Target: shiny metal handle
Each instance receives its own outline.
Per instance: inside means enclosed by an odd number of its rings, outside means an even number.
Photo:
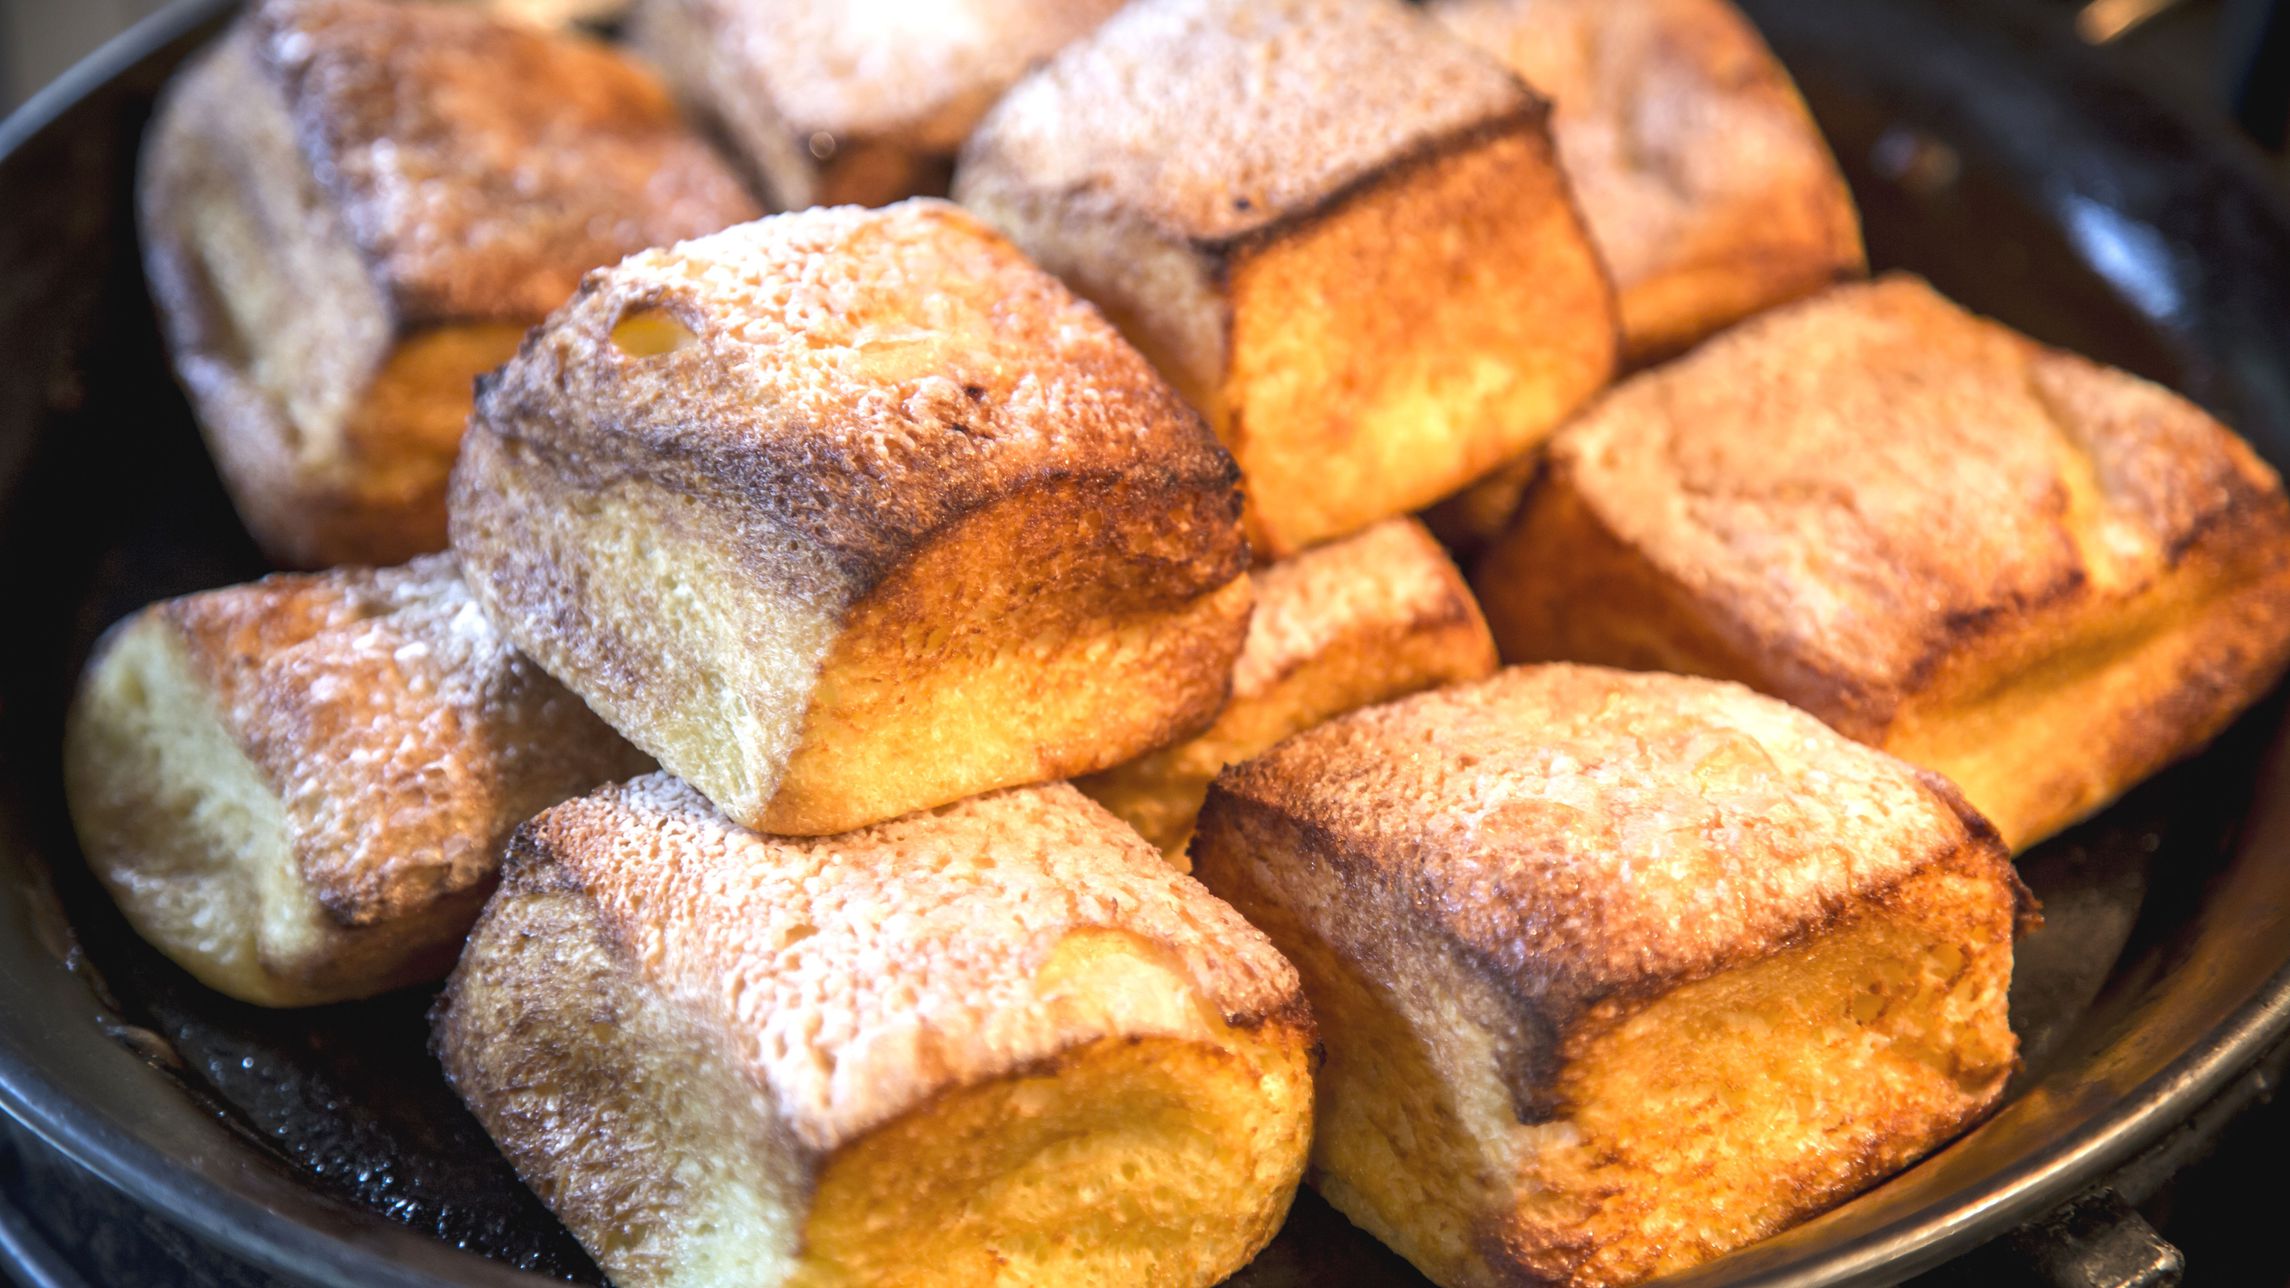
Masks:
[[[2111,1188],[2101,1187],[2086,1193],[2049,1216],[2020,1228],[2009,1237],[2011,1255],[2038,1282],[2058,1288],[2176,1288],[2185,1265],[2179,1250],[2161,1237],[2146,1220]]]

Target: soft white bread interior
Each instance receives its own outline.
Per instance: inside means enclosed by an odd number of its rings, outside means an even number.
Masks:
[[[1944,774],[2021,850],[2098,809],[2134,783],[2198,748],[2275,682],[2290,659],[2290,509],[2275,473],[2230,431],[2178,395],[1972,316],[1912,278],[1890,276],[1767,314],[1618,389],[1558,438],[1509,536],[1477,567],[1473,580],[1507,661],[1562,659],[1734,678],[1810,711],[1841,731]]]
[[[1032,65],[1086,32],[1120,7],[1120,0],[943,0],[919,5],[896,0],[639,0],[630,22],[636,46],[659,67],[695,115],[713,125],[735,148],[775,209],[792,210],[820,204],[880,205],[910,196],[944,195],[957,149],[992,102]]]
[[[1244,648],[1234,670],[1231,699],[1212,727],[1195,736],[1074,783],[1156,845],[1179,870],[1190,870],[1186,849],[1210,782],[1221,769],[1265,750],[1289,735],[1346,711],[1447,683],[1483,678],[1497,665],[1493,641],[1463,579],[1432,536],[1412,519],[1392,519],[1360,533],[1261,568],[1251,576],[1257,599]]]
[[[651,763],[505,644],[467,594],[449,557],[431,555],[402,568],[282,576],[154,604],[112,628],[90,661],[68,721],[64,767],[72,814],[89,864],[141,935],[210,986],[245,1001],[297,1006],[356,998],[444,975],[489,889],[508,833],[533,812],[611,779],[644,772]]]
[[[1220,776],[1202,813],[1192,853],[1202,879],[1266,932],[1302,973],[1325,1046],[1311,1179],[1332,1204],[1444,1285],[1618,1285],[1681,1269],[1771,1233],[1874,1182],[1947,1140],[1995,1104],[2016,1058],[2006,999],[2024,893],[1995,834],[1943,780],[1837,735],[1809,716],[1735,685],[1671,676],[1548,665],[1337,717]]]
[[[683,783],[657,774],[551,809],[516,836],[503,885],[483,916],[437,1014],[437,1048],[453,1082],[523,1176],[623,1288],[743,1288],[1012,1283],[1169,1288],[1216,1283],[1248,1261],[1280,1225],[1303,1167],[1310,1123],[1312,1030],[1294,972],[1259,934],[1098,807],[1064,784],[999,792],[831,839],[770,838],[739,828]]]
[[[1433,502],[1536,444],[1610,377],[1617,345],[1613,293],[1572,203],[1547,130],[1545,105],[1503,68],[1397,0],[1138,0],[1011,90],[980,125],[958,163],[954,194],[1110,315],[1207,417],[1240,461],[1250,492],[1250,538],[1262,554],[1282,556]]]
[[[482,389],[452,491],[452,537],[479,598],[517,644],[629,737],[747,826],[777,833],[835,833],[1002,786],[1092,772],[1198,730],[1222,707],[1245,632],[1249,598],[1234,465],[1193,412],[1101,318],[968,215],[943,202],[915,201],[874,212],[845,207],[782,215],[629,260],[597,275]]]
[[[139,168],[139,216],[148,276],[174,364],[243,520],[271,558],[297,566],[395,562],[445,546],[444,484],[469,410],[471,380],[510,356],[526,328],[569,295],[583,271],[640,249],[753,218],[756,208],[734,175],[682,121],[653,75],[601,45],[450,7],[367,0],[267,0],[180,75],[164,95]]]

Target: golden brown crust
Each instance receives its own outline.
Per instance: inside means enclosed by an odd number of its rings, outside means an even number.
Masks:
[[[1096,313],[955,206],[920,200],[876,211],[841,208],[780,216],[631,260],[595,276],[481,392],[452,497],[454,538],[481,596],[520,646],[671,767],[747,823],[777,829],[840,830],[995,787],[1104,767],[1205,718],[1242,638],[1246,559],[1234,465],[1195,415]],[[770,811],[802,760],[814,714],[860,710],[887,691],[871,717],[841,721],[835,764],[849,769],[897,732],[926,744],[881,772],[833,774],[835,800],[805,802],[799,816]],[[1056,746],[1062,730],[1098,723],[1104,735],[1081,754]],[[970,724],[908,720],[921,702],[945,700]],[[1042,685],[1048,667],[1098,671],[1099,684]],[[1016,704],[1063,703],[1038,732]],[[980,710],[977,694],[1012,692],[1007,709]],[[910,703],[899,685],[945,685]]]
[[[1203,1036],[1210,1018],[1222,1026],[1309,1025],[1295,972],[1251,926],[1188,878],[1174,872],[1113,817],[1064,784],[1004,791],[829,839],[770,837],[738,827],[681,781],[652,774],[555,807],[533,820],[512,845],[505,882],[511,892],[578,890],[592,903],[611,943],[650,988],[728,1043],[731,1057],[806,1150],[823,1157],[944,1092],[1017,1073],[1100,1037]],[[1189,997],[1117,989],[1094,995],[1063,994],[1043,970],[1070,935],[1121,935],[1190,984]]]
[[[1494,63],[1450,38],[1408,7],[1379,0],[1289,0],[1263,5],[1221,0],[1152,0],[1130,5],[1090,37],[1070,46],[1005,96],[967,145],[960,167],[1020,176],[1038,192],[1069,194],[1080,209],[1142,219],[1174,239],[1205,247],[1227,247],[1318,211],[1401,160],[1452,147],[1477,130],[1541,124],[1545,104]],[[1341,104],[1341,110],[1299,111],[1304,104]]]
[[[1248,476],[1250,539],[1260,553],[1279,558],[1433,502],[1538,442],[1610,377],[1617,345],[1612,289],[1574,209],[1548,133],[1545,105],[1497,65],[1391,0],[1308,0],[1259,6],[1222,0],[1158,0],[1132,5],[1009,93],[974,134],[956,174],[956,195],[1111,315],[1208,418]]]
[[[753,215],[754,205],[706,144],[685,127],[664,87],[645,69],[588,39],[548,33],[451,6],[393,4],[378,0],[269,0],[249,16],[261,63],[284,97],[308,164],[389,297],[401,326],[480,319],[530,322],[562,303],[586,270],[639,249],[698,235]]]
[[[1262,927],[1302,973],[1326,1043],[1312,1179],[1332,1203],[1445,1285],[1612,1285],[1679,1269],[1767,1234],[1921,1155],[1996,1101],[2015,1058],[2006,1009],[2014,918],[2028,907],[2000,839],[1950,785],[1734,684],[1561,665],[1524,668],[1337,718],[1224,773],[1212,791],[1193,850],[1206,882]]]
[[[2106,762],[2089,785],[2045,805],[2007,808],[1965,783],[2016,845],[2036,840],[2197,743],[2270,683],[2290,655],[2290,509],[2272,472],[2227,430],[2175,395],[1967,315],[1914,280],[1897,277],[1832,293],[1748,324],[1676,364],[1623,385],[1557,440],[1517,525],[1474,578],[1505,656],[1664,666],[1738,678],[1814,712],[1845,733],[1911,754],[1909,727],[1988,699],[2009,702],[2059,665],[2119,647],[2130,669],[2098,709],[2111,722],[2053,750]],[[2136,650],[2157,639],[2174,652],[2142,664]]]
[[[442,975],[494,879],[501,843],[532,812],[607,780],[651,767],[559,686],[510,650],[471,599],[449,558],[435,555],[400,568],[283,576],[156,603],[108,632],[90,663],[70,719],[66,756],[74,818],[91,865],[141,932],[202,979],[235,996],[273,1006],[355,998]]]
[[[1441,0],[1430,11],[1453,32],[1499,59],[1554,103],[1553,127],[1581,209],[1618,288],[1630,359],[1640,364],[1676,352],[1748,315],[1811,293],[1864,269],[1857,217],[1849,192],[1787,73],[1729,0]]]
[[[1257,596],[1244,647],[1233,669],[1230,700],[1209,728],[1110,770],[1076,781],[1078,787],[1136,828],[1182,870],[1190,868],[1184,850],[1210,782],[1221,768],[1256,755],[1292,733],[1357,707],[1452,682],[1482,678],[1496,666],[1494,644],[1462,578],[1430,535],[1412,520],[1395,518],[1350,538],[1263,567],[1251,576]]]
[[[301,872],[328,911],[344,925],[366,925],[398,917],[442,895],[491,882],[505,836],[531,812],[604,780],[643,772],[649,764],[570,695],[509,648],[471,600],[450,557],[430,555],[402,568],[288,575],[162,602],[147,610],[166,620],[213,693],[216,706],[285,805]]]
[[[1224,812],[1277,818],[1362,890],[1409,890],[1418,933],[1451,941],[1508,995],[1530,1028],[1507,1071],[1523,1114],[1548,1115],[1559,1052],[1548,1044],[1603,1002],[1638,997],[1766,956],[1816,930],[1839,908],[1876,896],[1920,869],[1970,852],[1995,871],[2009,873],[2008,857],[1991,826],[1943,779],[1836,736],[1811,717],[1732,683],[1559,664],[1509,668],[1483,682],[1438,690],[1334,719],[1218,776],[1202,816],[1204,835]]]
[[[738,148],[779,210],[827,204],[879,205],[910,196],[943,194],[956,150],[994,100],[1032,65],[1090,30],[1119,7],[1118,0],[973,0],[889,9],[834,0],[645,0],[633,17],[637,40],[698,114],[715,122]]]
[[[142,150],[137,206],[149,280],[174,364],[242,519],[274,560],[300,566],[396,562],[444,545],[444,485],[467,414],[470,379],[508,357],[524,327],[563,299],[584,270],[643,246],[750,218],[756,209],[732,176],[680,125],[651,77],[600,46],[492,22],[476,14],[351,0],[279,0],[238,24],[171,82]]]
[[[635,472],[703,500],[730,492],[779,530],[757,538],[756,565],[847,606],[956,519],[1049,478],[1148,476],[1175,490],[1230,490],[1237,472],[1197,419],[1107,325],[999,238],[950,205],[921,200],[874,212],[842,208],[775,217],[670,249],[649,251],[590,278],[508,366],[483,383],[471,431],[509,440],[597,483]],[[1170,599],[1228,580],[1246,566],[1236,533],[1210,530],[1189,563],[1170,569]],[[668,352],[638,356],[617,345],[612,332],[625,318],[650,313],[673,319],[694,337]],[[822,556],[821,571],[792,566],[775,544],[789,539]]]

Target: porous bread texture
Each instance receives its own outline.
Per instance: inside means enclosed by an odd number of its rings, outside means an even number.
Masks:
[[[1106,813],[1064,784],[999,792],[830,839],[769,838],[738,827],[682,782],[656,774],[554,808],[517,834],[504,884],[485,914],[436,1014],[438,1051],[454,1084],[523,1176],[623,1288],[935,1284],[1208,1285],[1242,1266],[1278,1229],[1302,1170],[1310,1123],[1312,1026],[1294,972],[1260,935]]]
[[[1325,1045],[1310,1179],[1333,1204],[1443,1285],[1616,1285],[1678,1270],[1771,1233],[1870,1184],[1954,1135],[1996,1103],[2016,1056],[2006,1011],[2014,929],[2025,895],[1995,834],[1942,779],[1840,737],[1809,716],[1735,685],[1681,677],[1545,665],[1340,716],[1222,774],[1212,788],[1192,851],[1202,879],[1264,931],[1301,971]]]
[[[1888,276],[1767,315],[1619,388],[1556,440],[1514,528],[1473,578],[1507,660],[1562,659],[1735,678],[1818,715],[1840,731],[1946,775],[2021,850],[2098,809],[2134,783],[2199,747],[2276,681],[2290,655],[2290,512],[2275,474],[2225,427],[2171,392],[1972,317],[1914,279]]]
[[[493,882],[500,849],[513,827],[542,807],[652,766],[560,687],[513,652],[470,598],[448,556],[428,556],[401,568],[283,576],[156,603],[118,624],[96,648],[68,719],[64,758],[70,808],[89,864],[141,935],[204,982],[241,1000],[279,1006],[348,1000],[443,976]]]
[[[804,835],[839,832],[995,788],[1095,771],[1198,730],[1222,707],[1246,628],[1249,594],[1234,465],[1197,418],[1101,318],[968,215],[942,202],[914,201],[876,211],[842,208],[783,215],[632,259],[594,276],[481,391],[451,497],[453,538],[479,597],[519,647],[744,826]]]
[[[920,5],[904,0],[641,0],[630,19],[635,45],[657,64],[695,115],[715,125],[737,150],[775,209],[790,210],[821,204],[879,205],[907,197],[944,194],[957,149],[992,102],[1031,66],[1095,26],[1120,7],[1120,0],[944,0]]]
[[[1810,294],[1865,270],[1857,213],[1833,158],[1785,69],[1730,0],[1435,0],[1428,11],[1453,33],[1498,59],[1552,102],[1552,127],[1582,215],[1617,288],[1628,359],[1637,364],[1671,355],[1751,314]]]
[[[1542,102],[1499,66],[1395,0],[1138,0],[1013,88],[975,131],[956,168],[955,195],[1111,316],[1205,415],[1238,459],[1248,482],[1250,539],[1262,555],[1280,557],[1433,502],[1531,447],[1609,379],[1617,346],[1613,295],[1554,156]]]
[[[1260,753],[1287,736],[1345,711],[1448,683],[1484,678],[1497,665],[1493,641],[1463,579],[1432,536],[1412,519],[1390,519],[1356,535],[1263,567],[1252,576],[1256,600],[1244,648],[1234,670],[1231,698],[1215,723],[1201,734],[1074,783],[1155,844],[1180,871],[1191,867],[1186,849],[1210,782],[1222,768]]]
[[[444,485],[469,408],[470,381],[512,354],[525,328],[569,295],[583,271],[629,252],[752,218],[757,210],[734,176],[681,121],[655,78],[603,46],[445,7],[366,0],[268,0],[189,66],[165,92],[140,164],[138,209],[147,273],[176,369],[243,520],[272,559],[297,566],[396,562],[445,545]]]

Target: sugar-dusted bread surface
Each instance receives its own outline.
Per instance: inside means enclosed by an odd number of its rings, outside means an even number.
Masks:
[[[249,1001],[293,1005],[358,997],[443,974],[495,876],[501,844],[529,814],[608,780],[646,771],[651,763],[507,645],[469,596],[449,557],[430,556],[400,568],[283,576],[160,602],[113,628],[90,664],[70,721],[65,760],[74,818],[91,865],[142,933],[209,984]]]
[[[752,200],[682,120],[664,86],[646,69],[595,41],[543,32],[450,6],[406,5],[379,0],[268,0],[251,14],[259,59],[279,88],[314,177],[389,297],[400,325],[483,319],[532,322],[565,301],[586,271],[642,248],[716,230],[753,212]]]
[[[1251,577],[1257,598],[1245,646],[1234,670],[1231,699],[1213,726],[1198,735],[1076,783],[1155,844],[1180,868],[1190,867],[1184,851],[1209,783],[1222,768],[1260,753],[1286,736],[1347,710],[1451,682],[1482,678],[1495,667],[1495,648],[1464,580],[1428,532],[1412,519],[1393,519],[1360,533],[1261,568]]]
[[[656,60],[698,114],[714,121],[739,149],[779,209],[841,203],[876,205],[910,196],[943,193],[953,156],[993,100],[1036,63],[1085,33],[1120,7],[1118,0],[961,0],[923,5],[874,0],[640,0],[632,22],[638,47]]]
[[[1735,685],[1671,676],[1550,665],[1524,668],[1338,717],[1224,773],[1212,789],[1192,852],[1204,880],[1265,930],[1302,971],[1326,1046],[1312,1180],[1333,1203],[1443,1284],[1619,1284],[1684,1267],[1767,1234],[1864,1186],[1944,1141],[1995,1102],[2015,1059],[2005,1004],[2021,890],[1993,830],[1942,779],[1844,739],[1809,716]]]
[[[1435,501],[1530,447],[1608,379],[1617,345],[1612,293],[1558,170],[1542,101],[1496,63],[1394,0],[1141,0],[1066,49],[1006,94],[971,137],[957,166],[954,194],[1110,315],[1210,420],[1249,476],[1251,539],[1262,553],[1279,557]]]
[[[147,274],[172,359],[242,519],[272,559],[301,566],[395,562],[445,545],[444,485],[468,411],[471,379],[511,355],[523,330],[570,294],[582,272],[635,250],[750,219],[757,209],[729,170],[683,125],[659,82],[599,43],[520,27],[445,6],[388,4],[378,0],[270,0],[187,65],[164,93],[138,168],[138,213]]]
[[[1197,417],[1103,319],[957,207],[920,200],[876,211],[839,208],[783,215],[637,257],[596,276],[482,389],[453,491],[453,538],[478,594],[514,641],[631,738],[744,822],[774,832],[834,833],[992,788],[1092,771],[1201,728],[1222,704],[1245,629],[1248,595],[1235,468]]]
[[[1414,153],[1445,148],[1472,131],[1544,116],[1545,104],[1496,63],[1443,33],[1405,6],[1368,0],[1150,0],[1129,6],[1091,39],[1078,42],[1010,91],[969,149],[966,165],[1019,175],[1031,190],[1084,193],[1086,204],[1150,223],[1178,240],[1221,244],[1264,233],[1280,222],[1304,217]]]
[[[1260,935],[1106,813],[1063,784],[999,792],[832,839],[770,838],[738,828],[689,787],[658,774],[557,807],[518,835],[504,888],[488,911],[439,1011],[439,1050],[456,1085],[526,1178],[622,1284],[900,1283],[919,1264],[948,1281],[1211,1284],[1242,1264],[1277,1228],[1302,1167],[1310,1109],[1310,1026],[1294,972]]]
[[[2206,740],[2278,676],[2290,651],[2290,521],[2277,477],[2233,434],[2177,395],[1969,315],[1912,278],[1895,277],[1835,291],[1748,324],[1679,362],[1629,381],[1558,439],[1514,529],[1474,576],[1498,640],[1511,660],[1569,659],[1734,677],[1800,705],[1843,731],[1949,775],[2018,848],[2050,834]]]
[[[1453,32],[1502,61],[1553,103],[1553,129],[1584,217],[1618,288],[1624,332],[1631,358],[1640,362],[1677,352],[1747,315],[1807,295],[1864,269],[1858,221],[1849,191],[1788,74],[1730,0],[1439,0],[1429,11]]]

